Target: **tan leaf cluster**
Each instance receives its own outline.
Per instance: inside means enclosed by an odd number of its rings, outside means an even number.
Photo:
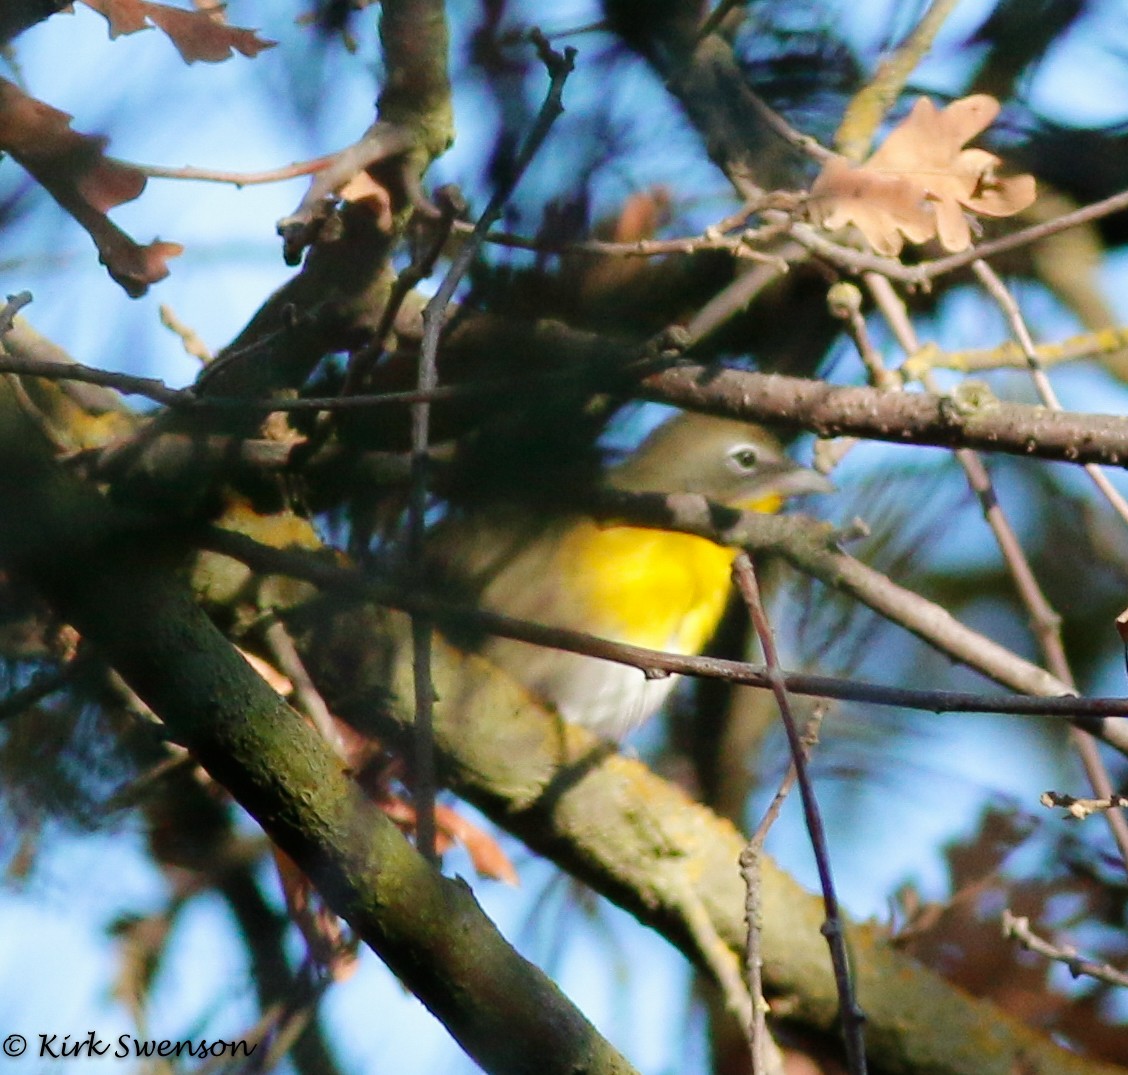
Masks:
[[[1001,159],[982,149],[963,147],[993,122],[1001,105],[990,95],[980,94],[956,100],[941,110],[925,97],[919,98],[908,117],[897,126],[869,159],[858,166],[841,157],[830,157],[811,189],[809,207],[814,222],[833,231],[853,224],[878,254],[897,256],[906,241],[919,244],[936,237],[948,252],[957,252],[972,245],[970,214],[994,217],[1013,216],[1035,200],[1035,181],[1031,175],[998,176]]]
[[[149,285],[169,275],[166,260],[183,252],[179,244],[157,241],[143,247],[113,224],[106,214],[109,209],[140,196],[147,180],[139,170],[104,155],[106,139],[74,131],[70,126],[70,116],[30,96],[9,81],[0,79],[0,149],[12,155],[91,236],[110,275],[133,297],[143,294]]]
[[[198,61],[217,63],[230,58],[236,51],[251,58],[277,43],[259,37],[255,31],[231,26],[224,21],[219,10],[188,10],[146,0],[84,0],[85,4],[105,17],[108,23],[111,38],[132,33],[155,26],[168,36],[186,63]]]

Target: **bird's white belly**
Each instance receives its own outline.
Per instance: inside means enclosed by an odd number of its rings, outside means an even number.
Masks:
[[[519,643],[498,641],[493,648],[505,650],[503,654],[491,653],[492,657],[502,656],[501,663],[536,696],[551,703],[567,721],[585,726],[603,736],[619,739],[641,724],[660,708],[679,679],[674,675],[649,679],[640,669],[605,660],[557,651],[550,651]]]

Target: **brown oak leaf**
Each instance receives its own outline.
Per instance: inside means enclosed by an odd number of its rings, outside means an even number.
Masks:
[[[812,187],[810,205],[814,221],[829,230],[836,231],[853,223],[877,253],[892,257],[899,254],[906,239],[914,243],[924,243],[936,233],[935,217],[923,192],[906,178],[889,175],[852,165],[844,157],[836,156],[829,159]]]
[[[236,51],[251,58],[277,43],[259,37],[256,31],[231,26],[222,21],[218,11],[188,10],[146,0],[83,0],[88,6],[107,19],[111,38],[134,33],[154,25],[168,36],[186,63],[198,61],[217,63],[230,58]]]
[[[0,148],[12,156],[90,234],[109,273],[133,298],[144,294],[150,284],[168,276],[167,259],[183,251],[177,243],[155,241],[147,246],[140,246],[106,217],[107,210],[140,196],[147,179],[138,169],[105,156],[106,138],[79,133],[70,127],[71,116],[29,96],[9,81],[0,79]]]
[[[856,166],[840,157],[831,157],[811,188],[810,209],[815,222],[833,231],[852,223],[878,253],[889,256],[899,255],[905,240],[920,244],[935,236],[950,253],[965,249],[973,242],[969,213],[995,217],[1011,216],[1030,205],[1035,199],[1035,183],[1032,175],[1000,176],[996,172],[1002,160],[987,151],[963,146],[987,128],[999,113],[999,102],[986,94],[964,97],[939,110],[928,98],[919,98],[908,117],[898,124],[868,161]]]

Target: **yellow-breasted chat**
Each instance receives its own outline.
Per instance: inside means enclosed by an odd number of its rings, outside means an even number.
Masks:
[[[443,575],[467,587],[484,609],[550,626],[585,632],[618,642],[684,654],[700,653],[716,630],[729,597],[731,566],[737,551],[693,535],[597,521],[575,512],[546,517],[515,504],[492,505],[438,525],[431,547],[431,559]],[[724,505],[767,513],[778,512],[789,497],[831,490],[827,478],[790,460],[774,437],[761,427],[742,422],[684,413],[656,429],[631,456],[606,474],[609,487],[630,492],[699,494]],[[650,679],[638,668],[490,636],[479,650],[568,720],[618,739],[652,715],[667,697],[677,678]]]

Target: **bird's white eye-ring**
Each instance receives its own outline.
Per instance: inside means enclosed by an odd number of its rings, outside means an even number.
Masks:
[[[759,460],[758,451],[751,445],[743,444],[737,446],[730,450],[729,457],[741,470],[748,471],[754,468]]]

